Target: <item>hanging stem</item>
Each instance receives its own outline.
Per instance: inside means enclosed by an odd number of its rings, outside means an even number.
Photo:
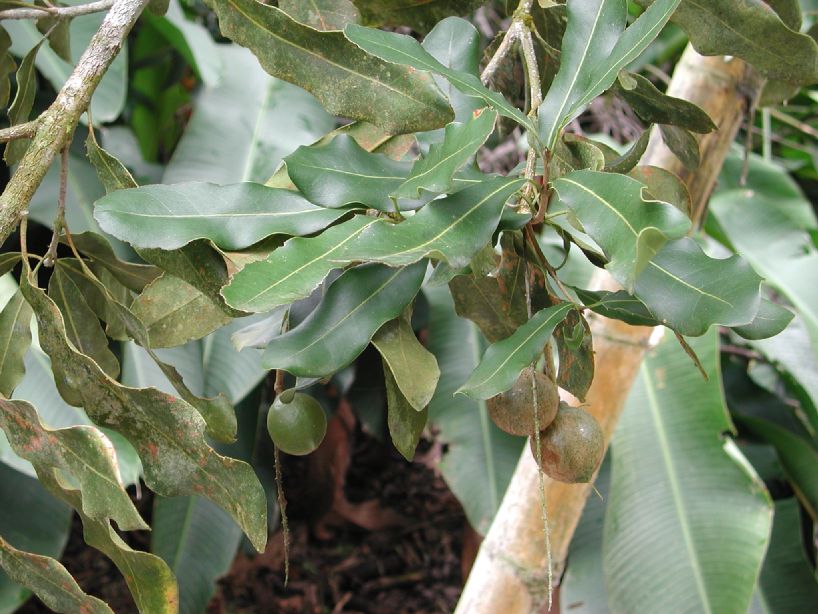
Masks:
[[[49,267],[53,267],[57,258],[57,252],[60,236],[65,226],[65,214],[67,187],[68,157],[69,150],[68,145],[62,149],[61,155],[60,168],[59,189],[57,207],[57,212],[53,224],[54,228],[51,240],[43,261],[44,266]]]

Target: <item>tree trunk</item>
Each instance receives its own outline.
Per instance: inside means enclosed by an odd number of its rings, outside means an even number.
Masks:
[[[456,610],[456,614],[528,614],[541,611],[547,600],[547,560],[541,516],[537,467],[532,455],[525,449],[494,521],[481,547]],[[700,56],[689,45],[677,66],[667,93],[694,102],[708,113],[718,127],[716,131],[700,138],[701,166],[696,172],[688,172],[664,145],[655,130],[642,165],[659,166],[680,176],[690,189],[694,220],[700,220],[722,165],[747,110],[756,97],[762,83],[756,72],[741,60]],[[607,445],[614,431],[628,393],[637,375],[653,329],[636,327],[594,316],[591,321],[595,353],[596,375],[587,398],[588,408],[602,427]],[[564,484],[545,477],[545,484],[555,585],[563,571],[570,542],[591,488],[589,484]],[[605,272],[595,278],[596,288],[612,287],[613,283]]]

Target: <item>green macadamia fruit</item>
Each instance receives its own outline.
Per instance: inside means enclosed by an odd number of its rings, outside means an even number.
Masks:
[[[269,410],[267,417],[267,426],[268,432],[274,444],[283,452],[293,455],[305,455],[314,451],[321,443],[326,433],[327,423],[326,415],[320,404],[312,397],[303,393],[285,391],[275,399]]]
[[[521,374],[512,388],[487,400],[487,405],[490,417],[499,428],[510,434],[520,436],[530,436],[535,432],[537,425],[541,431],[552,423],[557,413],[559,402],[558,390],[554,382],[533,367],[527,367]],[[536,389],[536,402],[532,385],[533,379]],[[537,414],[537,423],[535,424],[535,410]]]
[[[556,417],[549,427],[540,434],[540,442],[541,456],[538,460],[541,468],[547,475],[556,480],[569,483],[585,483],[591,480],[604,455],[604,441],[602,432],[595,418],[584,410],[561,403]],[[530,443],[532,452],[536,458],[536,442],[532,436]]]

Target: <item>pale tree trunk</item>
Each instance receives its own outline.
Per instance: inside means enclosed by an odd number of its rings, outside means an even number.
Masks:
[[[456,610],[456,614],[529,614],[541,611],[547,600],[547,560],[541,512],[537,466],[526,446],[495,519],[481,547]],[[700,56],[688,46],[676,68],[667,93],[691,101],[705,109],[719,129],[700,138],[702,166],[694,173],[687,172],[661,142],[656,130],[641,164],[659,166],[680,176],[688,186],[697,218],[703,213],[721,167],[752,100],[757,96],[761,82],[755,71],[738,59]],[[629,391],[636,377],[653,329],[628,325],[599,317],[592,317],[596,375],[587,398],[588,409],[596,418],[604,431],[606,444],[610,441]],[[558,580],[564,568],[569,545],[591,488],[589,484],[569,485],[546,478],[545,487],[552,549],[553,577]],[[597,288],[612,287],[612,281],[603,273],[594,282]]]

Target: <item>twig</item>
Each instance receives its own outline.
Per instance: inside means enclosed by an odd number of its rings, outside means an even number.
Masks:
[[[37,126],[37,121],[36,120],[20,124],[19,124],[0,130],[0,142],[6,142],[23,138],[30,138],[35,134]]]
[[[114,4],[114,0],[99,0],[96,2],[73,6],[32,6],[29,8],[20,8],[8,9],[0,11],[0,20],[41,19],[39,18],[48,17],[62,20],[93,13],[105,11],[111,8]]]
[[[525,18],[530,14],[533,0],[521,0],[513,15],[512,21],[501,43],[484,69],[481,75],[481,81],[484,85],[489,82],[517,40],[519,40],[523,32],[528,30],[524,23]]]
[[[71,142],[74,130],[81,115],[89,106],[92,94],[110,65],[118,54],[127,35],[150,0],[115,0],[100,27],[52,104],[39,118],[36,131],[23,158],[0,198],[0,245],[2,245],[18,224],[20,212],[26,208],[57,154]]]
[[[53,267],[57,259],[57,251],[59,243],[60,234],[65,226],[65,213],[67,186],[68,155],[69,151],[68,145],[62,151],[60,165],[59,191],[58,195],[57,212],[54,220],[52,237],[43,261],[43,265],[47,267]]]

